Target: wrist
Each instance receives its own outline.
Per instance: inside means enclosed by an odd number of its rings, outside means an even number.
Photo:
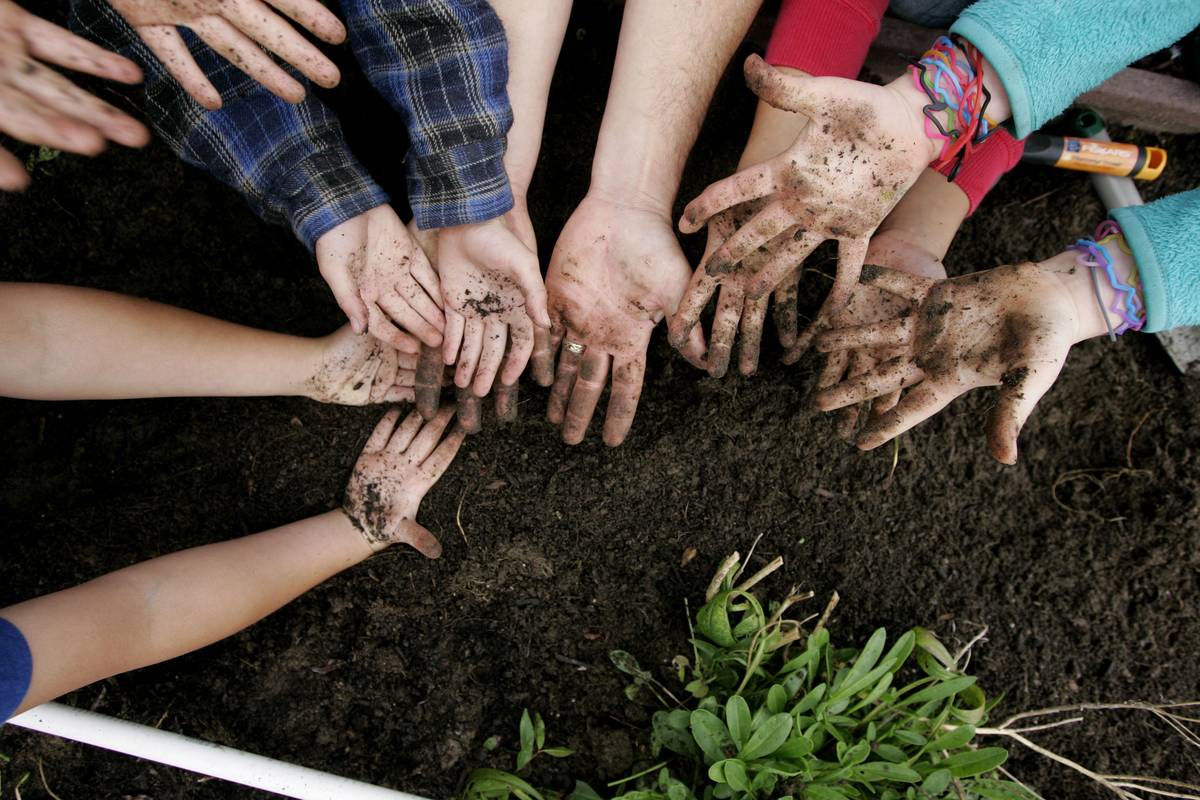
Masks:
[[[1038,265],[1055,275],[1068,293],[1075,309],[1076,331],[1074,339],[1075,343],[1091,338],[1108,335],[1110,328],[1116,329],[1122,319],[1110,309],[1118,299],[1118,294],[1102,270],[1079,263],[1079,253],[1075,250],[1068,250]],[[1106,248],[1110,256],[1117,277],[1123,281],[1129,278],[1134,270],[1134,258],[1114,243]]]
[[[930,102],[928,96],[914,84],[910,70],[906,69],[904,73],[885,87],[894,93],[904,109],[910,130],[915,134],[914,139],[921,144],[916,159],[921,161],[922,166],[928,165],[940,157],[942,149],[942,141],[931,136],[927,127],[924,109]]]
[[[342,547],[351,563],[357,563],[369,557],[378,551],[372,547],[344,508],[324,513],[321,518],[329,533]]]

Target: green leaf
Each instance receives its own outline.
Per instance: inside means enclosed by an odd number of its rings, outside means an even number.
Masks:
[[[891,737],[905,744],[919,747],[924,746],[927,742],[927,738],[918,733],[905,729],[897,729],[892,731]]]
[[[916,644],[916,635],[914,631],[910,630],[901,636],[893,645],[883,659],[885,661],[893,660],[892,672],[898,672],[902,667],[910,656]]]
[[[949,786],[953,776],[949,770],[942,768],[930,773],[921,784],[921,791],[929,795],[937,796],[944,792]]]
[[[735,746],[740,749],[746,742],[750,734],[751,720],[751,714],[746,700],[741,695],[735,695],[726,702],[725,713],[727,728]]]
[[[545,724],[543,719],[540,714],[535,712],[533,716],[534,724],[536,749],[540,750],[544,747],[545,741]]]
[[[728,614],[728,604],[730,592],[726,591],[717,594],[696,614],[697,630],[714,643],[723,647],[733,647],[736,643],[732,632]]]
[[[603,798],[588,784],[580,780],[576,780],[574,789],[566,800],[603,800]]]
[[[898,747],[884,743],[875,744],[874,750],[880,757],[889,762],[898,763],[904,762],[908,760],[908,754]]]
[[[701,754],[689,729],[690,714],[685,710],[679,709],[670,712],[656,711],[652,718],[652,742],[653,754],[656,758],[664,747],[673,752],[695,760],[700,760]]]
[[[744,759],[749,761],[769,756],[776,752],[788,738],[792,730],[793,721],[791,716],[786,713],[778,713],[772,715],[749,739],[741,749],[739,755]]]
[[[941,700],[955,695],[974,684],[977,679],[973,676],[964,676],[947,681],[933,684],[901,700],[897,705],[906,705],[923,704],[929,702]]]
[[[851,770],[855,779],[867,782],[880,781],[890,781],[908,783],[916,783],[921,781],[921,775],[914,770],[904,765],[887,762],[876,761],[857,765]]]
[[[785,761],[795,761],[803,758],[811,753],[814,748],[811,740],[801,735],[797,735],[790,738],[773,753],[774,758]]]
[[[806,787],[803,791],[803,797],[807,800],[849,800],[849,796],[834,787],[819,785],[813,785]]]
[[[977,684],[968,688],[961,693],[953,713],[956,718],[965,723],[976,725],[983,721],[987,712],[987,702],[983,691]]]
[[[494,751],[500,744],[501,737],[497,735],[490,736],[483,742],[482,746],[485,751],[490,752]]]
[[[1008,752],[1002,747],[987,747],[976,750],[963,752],[954,755],[937,765],[940,767],[949,769],[954,777],[959,778],[971,777],[988,773],[1005,763],[1008,757]]]
[[[735,759],[725,761],[724,777],[727,784],[736,791],[743,792],[749,792],[751,789],[751,784],[744,764],[741,760]]]
[[[824,682],[815,687],[810,691],[792,708],[791,713],[796,716],[802,715],[813,709],[823,699],[828,687]]]
[[[872,635],[856,659],[853,665],[846,674],[841,686],[853,685],[869,673],[876,665],[886,642],[886,632],[885,628],[879,628]],[[835,690],[834,696],[838,695],[839,691]]]
[[[509,791],[522,800],[543,800],[542,795],[531,785],[515,775],[500,770],[490,769],[477,769],[472,772],[467,789],[468,796],[473,792],[486,792]]]
[[[1009,781],[993,780],[976,780],[969,783],[968,787],[971,792],[989,800],[1036,800],[1036,796],[1018,784]]]
[[[915,628],[911,631],[915,634],[917,647],[933,656],[944,668],[952,670],[956,667],[956,663],[950,653],[932,632],[922,628]]]
[[[767,707],[772,714],[777,714],[783,712],[788,699],[788,692],[780,684],[774,684],[769,689],[767,695]]]
[[[975,728],[971,725],[962,725],[932,741],[929,745],[928,749],[934,752],[956,750],[966,745],[975,736]]]
[[[619,671],[637,678],[644,678],[648,675],[645,671],[641,669],[640,664],[634,656],[626,651],[622,650],[613,650],[609,652],[610,660]]]
[[[845,751],[839,754],[839,762],[845,766],[853,766],[864,762],[870,754],[870,746],[866,741],[861,741],[856,744],[845,749]]]
[[[573,755],[575,751],[569,748],[563,747],[554,747],[550,748],[546,748],[539,751],[541,753],[554,758],[563,758]]]
[[[694,739],[710,763],[723,760],[736,752],[725,724],[713,713],[704,709],[695,709],[690,716],[690,728]]]
[[[524,709],[522,714],[519,727],[520,735],[520,747],[516,761],[516,769],[519,771],[525,767],[533,757],[535,746],[535,730],[528,709]]]

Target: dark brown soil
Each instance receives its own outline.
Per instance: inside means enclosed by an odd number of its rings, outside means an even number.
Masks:
[[[774,591],[796,582],[823,596],[840,591],[835,634],[859,640],[874,627],[930,626],[954,643],[990,627],[971,665],[1005,712],[1080,701],[1200,699],[1200,513],[1200,384],[1178,375],[1151,335],[1081,344],[1022,436],[1021,463],[1005,468],[989,458],[981,428],[994,396],[977,391],[891,446],[865,455],[845,447],[809,404],[817,358],[784,368],[777,344],[767,343],[759,376],[711,381],[675,356],[661,331],[653,341],[646,388],[630,440],[616,451],[602,446],[597,425],[583,445],[566,448],[543,416],[547,392],[525,382],[519,421],[501,430],[490,417],[422,507],[422,521],[441,538],[446,554],[433,564],[408,551],[388,552],[332,580],[250,630],[188,657],[88,687],[65,699],[75,705],[439,799],[455,794],[471,767],[496,762],[481,746],[494,733],[510,753],[522,707],[541,711],[553,739],[584,754],[534,771],[535,780],[565,787],[568,771],[598,785],[644,762],[646,710],[628,703],[606,653],[620,647],[658,669],[686,646],[685,597],[695,603],[720,557],[763,536],[755,562],[783,553],[788,564]],[[380,412],[281,398],[55,403],[0,401],[0,515],[5,556],[0,606],[177,549],[245,534],[338,506],[354,457]],[[307,255],[287,231],[259,224],[236,195],[182,165],[158,143],[141,152],[115,150],[94,161],[64,156],[48,164],[25,195],[0,197],[4,236],[3,279],[72,283],[121,291],[260,326],[313,336],[334,329],[341,316]],[[532,206],[545,259],[565,218],[585,191],[619,20],[604,4],[579,4],[561,59]],[[1103,214],[1084,175],[1020,167],[965,227],[948,260],[953,272],[1054,255]],[[8,727],[0,732],[4,798],[22,772],[34,772],[22,796],[43,797],[37,765],[60,798],[242,798],[260,794]],[[1198,780],[1197,761],[1147,718],[1111,717],[1042,740],[1109,772],[1141,771]],[[732,169],[749,123],[753,103],[735,66],[722,84],[679,195],[683,202]],[[1142,188],[1151,197],[1200,185],[1200,139],[1137,134],[1139,142],[1165,146],[1173,159],[1162,180]],[[401,187],[398,143],[374,131],[378,102],[354,124],[355,145],[392,187]],[[1060,769],[1018,752],[1011,768],[1052,798],[1102,797]],[[351,78],[334,98],[344,106],[371,102]],[[803,284],[802,303],[811,311],[829,283],[816,277]],[[699,234],[685,244],[694,259],[703,245]],[[681,569],[680,556],[690,546],[700,555]]]

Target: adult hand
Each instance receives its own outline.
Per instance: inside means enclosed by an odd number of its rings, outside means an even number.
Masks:
[[[375,338],[356,335],[348,324],[330,335],[314,341],[317,347],[316,364],[305,386],[307,396],[319,402],[358,406],[375,403],[389,403],[415,400],[414,385],[417,355],[401,352]]]
[[[346,39],[346,29],[337,17],[317,0],[107,0],[134,29],[149,48],[188,93],[207,109],[221,108],[221,96],[194,60],[176,26],[187,27],[214,50],[273,93],[290,102],[300,102],[305,94],[304,87],[274,62],[262,49],[272,52],[318,85],[329,88],[338,84],[341,75],[335,65],[279,14],[284,15],[319,38],[332,44],[339,44]]]
[[[374,550],[378,551],[398,542],[408,544],[429,558],[436,558],[443,552],[440,543],[428,530],[415,521],[421,500],[447,469],[465,438],[465,433],[458,425],[442,438],[454,412],[447,407],[428,423],[414,411],[397,427],[400,414],[398,408],[387,412],[371,434],[355,466],[346,491],[344,510]]]
[[[986,421],[989,448],[995,459],[1008,464],[1016,463],[1018,433],[1035,406],[1055,380],[1073,343],[1096,334],[1096,308],[1088,308],[1087,268],[1073,269],[1073,253],[1046,262],[1006,266],[952,279],[938,281],[885,269],[865,269],[862,280],[915,306],[915,313],[871,324],[826,331],[817,336],[817,348],[827,353],[860,348],[897,348],[902,354],[816,395],[816,406],[823,410],[836,409],[911,387],[895,407],[866,423],[857,440],[859,449],[873,449],[938,412],[957,396],[977,386],[1000,386],[997,402]]]
[[[382,205],[342,223],[318,238],[315,249],[319,270],[357,334],[369,330],[372,335],[401,352],[413,354],[418,352],[418,340],[436,348],[441,345],[445,318],[441,309],[441,295],[437,276],[421,248],[413,239],[390,205]]]
[[[946,274],[943,264],[919,244],[913,243],[901,232],[883,231],[872,238],[864,271],[869,275],[874,265],[933,280],[945,280]],[[910,314],[914,311],[912,302],[869,283],[861,282],[855,287],[848,305],[831,316],[831,326],[836,329],[854,327],[883,322]],[[826,389],[844,380],[858,378],[882,363],[903,355],[903,347],[883,346],[878,348],[859,348],[830,352],[818,379],[818,389]],[[846,406],[837,412],[836,431],[841,438],[852,442],[861,412],[867,411],[865,404]],[[902,391],[896,390],[876,398],[870,405],[872,417],[877,418],[897,405]]]
[[[543,385],[553,384],[547,415],[551,422],[562,427],[562,439],[571,445],[581,442],[611,372],[612,387],[602,439],[609,447],[621,444],[630,430],[641,392],[650,336],[655,326],[668,314],[674,312],[692,273],[672,230],[669,220],[660,214],[588,195],[569,219],[556,244],[546,279],[553,333],[540,335],[534,354],[534,376]],[[700,330],[694,330],[681,352],[692,364],[704,369],[704,343]],[[556,376],[552,361],[561,344]]]
[[[147,144],[150,134],[141,123],[74,85],[70,80],[40,62],[50,63],[91,75],[134,85],[143,78],[139,66],[30,13],[8,0],[0,0],[0,132],[25,142],[92,156],[103,150],[107,139],[133,148]],[[29,176],[18,158],[0,147],[0,190],[17,190],[29,184]]]
[[[751,376],[757,369],[764,323],[770,298],[767,294],[754,298],[747,295],[747,283],[762,270],[777,271],[777,265],[790,264],[795,268],[787,275],[796,277],[783,292],[776,292],[776,319],[782,331],[787,312],[780,309],[780,303],[787,303],[791,311],[792,328],[795,328],[796,291],[802,262],[806,254],[803,236],[797,236],[797,228],[786,231],[736,264],[728,265],[728,272],[715,271],[713,256],[735,232],[758,212],[765,203],[761,198],[722,211],[708,220],[708,239],[705,253],[700,266],[696,269],[677,311],[668,320],[671,344],[677,347],[686,346],[711,295],[719,288],[720,292],[708,348],[707,364],[709,375],[718,378],[724,376],[728,368],[734,339],[740,334],[739,373]],[[794,344],[794,333],[787,344]]]
[[[801,243],[784,258],[762,265],[743,283],[747,297],[757,299],[779,286],[795,265],[826,239],[838,240],[839,267],[833,286],[816,319],[817,324],[848,301],[864,261],[871,234],[936,154],[934,143],[925,135],[922,109],[928,98],[902,79],[883,87],[844,79],[788,76],[772,68],[754,54],[745,63],[747,82],[760,98],[775,107],[805,114],[812,120],[792,146],[778,156],[713,184],[686,207],[679,225],[684,233],[694,232],[720,211],[760,198],[771,198],[762,209],[739,228],[710,256],[706,270],[715,275],[729,274],[745,257],[792,230]],[[805,347],[816,328],[812,326],[794,346]]]

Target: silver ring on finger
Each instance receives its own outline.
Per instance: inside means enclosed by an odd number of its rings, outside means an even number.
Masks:
[[[576,355],[582,354],[586,348],[584,344],[568,341],[563,341],[563,348],[569,352]]]

